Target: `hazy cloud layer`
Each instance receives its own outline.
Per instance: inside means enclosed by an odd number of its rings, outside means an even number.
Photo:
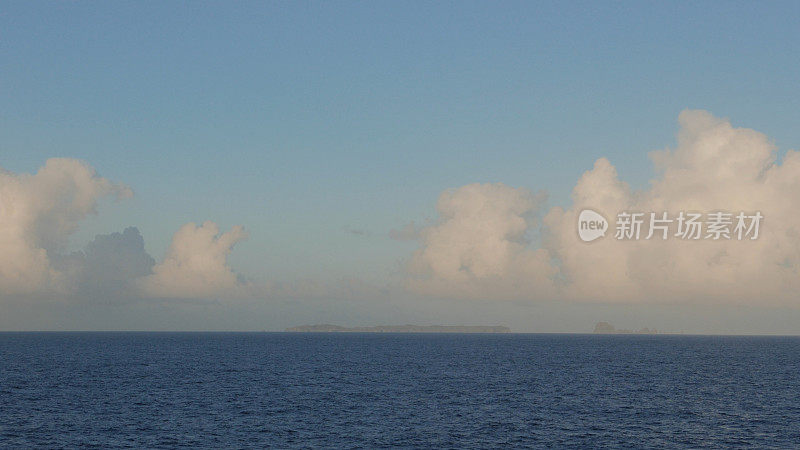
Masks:
[[[608,302],[725,302],[755,304],[798,304],[797,291],[800,286],[800,193],[800,152],[788,151],[780,164],[776,163],[776,148],[765,135],[752,130],[733,127],[730,122],[703,111],[685,111],[679,115],[678,147],[650,153],[658,174],[648,190],[636,191],[620,180],[613,165],[605,158],[598,159],[593,168],[579,179],[572,193],[573,206],[565,210],[557,206],[546,213],[539,230],[543,237],[541,248],[535,249],[519,241],[531,223],[523,217],[535,204],[523,191],[499,185],[469,185],[442,195],[439,206],[440,222],[422,231],[421,247],[411,260],[409,285],[416,290],[452,297],[514,298],[545,299],[552,294],[561,299]],[[765,217],[758,240],[685,241],[676,238],[632,241],[615,241],[613,227],[607,237],[588,244],[579,240],[576,231],[578,212],[587,207],[602,213],[614,225],[616,214],[623,211],[654,212],[668,211],[673,218],[680,211],[761,212]]]
[[[350,226],[346,226],[345,228],[344,226],[344,232],[351,235],[361,237],[369,237],[373,235],[370,231],[358,228],[354,228]]]
[[[418,239],[420,236],[420,230],[413,221],[411,221],[402,227],[398,229],[394,229],[390,230],[388,234],[389,238],[399,241],[412,241]]]

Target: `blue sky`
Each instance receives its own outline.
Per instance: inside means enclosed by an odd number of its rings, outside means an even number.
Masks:
[[[644,188],[653,174],[647,152],[674,145],[677,115],[686,108],[700,108],[766,134],[784,151],[800,142],[800,104],[797,20],[800,4],[791,2],[459,2],[4,2],[0,8],[0,166],[14,172],[34,172],[48,157],[59,156],[84,159],[106,178],[129,185],[137,193],[132,200],[103,203],[98,216],[89,218],[72,239],[78,247],[96,235],[135,225],[141,230],[148,252],[160,259],[176,229],[188,221],[215,220],[224,230],[241,223],[250,231],[249,240],[231,255],[231,264],[240,273],[263,279],[362,277],[369,280],[391,280],[417,244],[386,239],[389,230],[434,217],[436,199],[443,190],[477,182],[495,182],[549,192],[549,205],[569,205],[570,189],[599,156],[610,158],[624,180]],[[364,230],[372,235],[358,236],[346,230]]]

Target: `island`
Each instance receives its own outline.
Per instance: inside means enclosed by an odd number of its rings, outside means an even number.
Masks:
[[[617,329],[611,324],[607,322],[598,322],[595,326],[593,333],[596,334],[658,334],[658,331],[655,329],[643,328],[639,330],[621,329]]]
[[[328,324],[317,324],[315,325],[304,325],[287,328],[285,332],[349,332],[372,333],[511,333],[510,327],[502,326],[456,326],[434,325],[425,326],[419,325],[389,325],[362,327],[346,327]]]

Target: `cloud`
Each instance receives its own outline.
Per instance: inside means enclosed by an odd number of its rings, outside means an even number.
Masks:
[[[143,238],[136,227],[128,227],[121,233],[117,232],[98,236],[86,246],[82,254],[81,269],[78,287],[79,293],[85,296],[108,301],[123,298],[129,298],[137,296],[135,280],[150,274],[155,263],[154,259],[145,251]]]
[[[355,236],[362,237],[369,237],[373,234],[370,231],[362,229],[353,228],[349,226],[345,226],[344,229],[345,233]]]
[[[240,279],[227,264],[227,258],[235,244],[246,238],[247,234],[241,226],[235,226],[230,231],[221,234],[218,225],[207,220],[201,226],[191,223],[184,225],[175,233],[170,247],[163,261],[153,268],[153,273],[139,281],[139,286],[145,296],[163,298],[225,298],[245,295],[249,285]]]
[[[615,170],[607,160],[601,159],[579,181],[573,192],[574,207],[565,211],[553,209],[544,220],[550,235],[546,247],[561,263],[562,274],[570,281],[564,293],[565,297],[601,301],[646,302],[681,301],[797,304],[796,290],[800,287],[800,241],[797,228],[800,221],[800,153],[788,150],[781,164],[776,163],[776,148],[765,135],[753,130],[733,127],[728,120],[718,118],[705,111],[684,111],[679,117],[678,147],[650,153],[658,174],[647,191],[633,192],[619,180]],[[573,230],[578,207],[592,206],[612,217],[620,211],[668,211],[672,217],[683,211],[760,211],[765,217],[758,240],[686,241],[678,239],[627,242],[607,239],[588,246],[576,243]]]
[[[780,159],[773,143],[763,133],[735,126],[702,110],[681,112],[676,146],[650,153],[656,175],[647,188],[635,190],[621,179],[611,161],[601,157],[578,180],[572,192],[572,205],[544,209],[544,195],[500,184],[472,184],[442,192],[436,206],[438,218],[421,226],[412,223],[389,233],[393,239],[416,239],[420,245],[407,262],[403,286],[416,298],[499,299],[534,301],[548,300],[611,303],[684,303],[800,306],[800,264],[800,152],[788,150]],[[240,225],[222,234],[215,223],[186,224],[177,231],[163,261],[157,263],[145,251],[144,240],[136,228],[98,236],[80,252],[66,253],[66,243],[84,218],[94,213],[103,197],[130,197],[131,189],[101,177],[88,164],[72,159],[50,159],[34,175],[0,171],[0,301],[12,298],[81,299],[110,302],[133,298],[184,299],[326,297],[332,290],[323,283],[253,285],[234,272],[228,263],[228,254],[248,235]],[[615,240],[613,224],[618,212],[668,212],[673,218],[681,211],[713,212],[760,211],[764,218],[758,240],[685,241],[677,238],[630,241]],[[576,231],[578,213],[586,207],[602,214],[613,223],[606,236],[590,243],[581,242]],[[342,297],[380,297],[380,291],[350,282],[335,292]],[[351,233],[362,236],[364,231],[346,228]]]
[[[132,196],[131,190],[123,185],[115,184],[97,175],[95,171],[85,163],[72,159],[54,158],[46,161],[36,174],[16,174],[0,168],[0,273],[0,291],[3,297],[41,292],[64,293],[75,287],[66,273],[53,266],[51,258],[63,251],[69,236],[76,231],[80,221],[88,215],[95,213],[98,200],[111,194],[121,198]]]
[[[525,239],[526,232],[533,223],[534,214],[544,200],[543,194],[535,195],[524,189],[517,189],[498,184],[472,184],[442,193],[436,206],[440,217],[438,222],[419,231],[422,247],[414,253],[408,266],[411,277],[407,283],[412,290],[429,295],[474,298],[528,298],[535,295],[545,295],[551,292],[548,280],[556,272],[549,262],[549,256],[545,250],[530,248]]]
[[[398,229],[394,229],[390,230],[388,234],[389,238],[399,241],[411,241],[419,239],[420,235],[420,231],[413,221],[412,221]]]
[[[703,111],[685,111],[680,114],[677,147],[650,153],[657,173],[647,190],[634,190],[620,178],[611,162],[602,157],[579,179],[572,193],[572,207],[549,209],[539,226],[525,219],[524,214],[535,207],[524,191],[499,185],[469,185],[443,194],[438,205],[440,222],[422,230],[421,247],[414,255],[409,266],[409,285],[449,297],[523,298],[544,299],[553,295],[562,300],[639,303],[674,302],[799,305],[800,278],[800,153],[789,150],[778,164],[776,148],[765,135],[753,130],[733,127],[730,122]],[[624,241],[614,239],[612,227],[607,236],[589,244],[579,240],[576,230],[577,216],[584,207],[603,213],[613,223],[621,211],[656,212],[668,211],[673,218],[681,211],[760,211],[765,217],[758,240],[686,241],[680,239]],[[529,227],[541,233],[543,243],[537,248],[520,241]]]
[[[178,298],[212,298],[241,295],[247,286],[227,265],[226,259],[235,244],[247,236],[241,226],[220,235],[216,224],[208,221],[199,227],[188,223],[176,233],[164,261],[156,265],[154,259],[145,251],[143,238],[136,227],[130,227],[119,233],[98,235],[80,251],[68,253],[65,245],[87,215],[94,214],[101,199],[110,196],[125,198],[133,195],[129,188],[101,177],[86,163],[73,159],[56,158],[48,160],[35,174],[16,174],[0,168],[0,300],[48,300],[110,303],[143,297]]]

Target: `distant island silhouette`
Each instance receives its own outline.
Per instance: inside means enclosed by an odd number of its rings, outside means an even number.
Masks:
[[[353,332],[376,333],[511,333],[510,327],[502,326],[456,326],[434,325],[426,326],[406,324],[407,325],[389,325],[362,327],[346,327],[328,324],[318,324],[314,325],[304,325],[287,328],[285,332]]]
[[[621,329],[617,329],[611,324],[607,322],[598,322],[595,326],[593,333],[596,334],[658,334],[658,331],[655,329],[650,329],[646,327],[639,330]]]

